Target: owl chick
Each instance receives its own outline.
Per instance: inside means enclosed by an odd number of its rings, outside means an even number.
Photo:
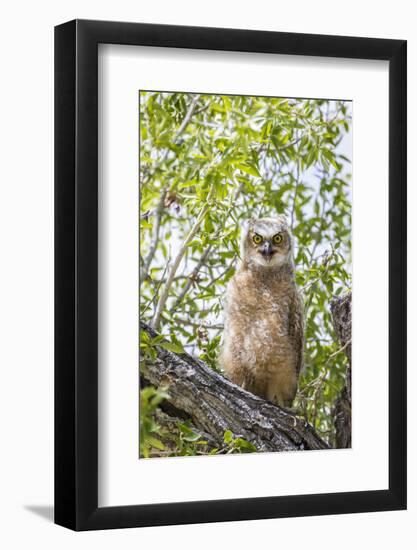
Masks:
[[[228,284],[225,305],[225,323],[222,349],[220,356],[220,365],[231,380],[246,390],[285,407],[291,407],[297,388],[299,375],[303,360],[303,310],[301,298],[295,283],[292,236],[284,215],[276,218],[263,218],[246,222],[242,230],[241,247],[242,264]]]

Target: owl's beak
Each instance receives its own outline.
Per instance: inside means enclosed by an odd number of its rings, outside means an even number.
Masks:
[[[264,258],[268,260],[270,260],[273,254],[272,246],[270,242],[269,241],[265,241],[261,250],[261,253]]]

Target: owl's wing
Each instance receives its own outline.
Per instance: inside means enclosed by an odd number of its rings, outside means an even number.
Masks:
[[[304,333],[303,303],[300,295],[296,289],[295,291],[290,305],[289,320],[289,331],[294,344],[294,346],[296,353],[296,371],[298,376],[302,368],[303,364]]]

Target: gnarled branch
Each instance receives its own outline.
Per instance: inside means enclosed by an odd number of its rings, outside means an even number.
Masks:
[[[250,393],[235,385],[201,361],[197,360],[186,354],[177,354],[155,345],[157,355],[156,359],[146,362],[142,370],[145,381],[154,386],[167,386],[170,397],[169,404],[179,413],[190,419],[195,428],[207,434],[220,446],[223,442],[223,438],[225,430],[231,430],[235,436],[242,437],[253,444],[261,452],[321,449],[328,449],[327,443],[321,439],[310,425],[287,410],[281,408]],[[158,334],[147,324],[141,321],[141,328],[153,338]]]
[[[349,362],[346,373],[346,379],[345,384],[337,400],[333,411],[334,423],[336,431],[336,444],[337,448],[351,448],[351,341],[352,337],[351,326],[351,291],[344,296],[334,298],[330,305],[333,318],[333,322],[337,336],[345,354],[347,355]]]

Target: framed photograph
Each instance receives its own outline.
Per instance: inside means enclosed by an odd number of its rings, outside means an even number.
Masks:
[[[76,530],[84,530],[406,509],[406,41],[394,40],[76,20],[55,28],[55,523]]]

